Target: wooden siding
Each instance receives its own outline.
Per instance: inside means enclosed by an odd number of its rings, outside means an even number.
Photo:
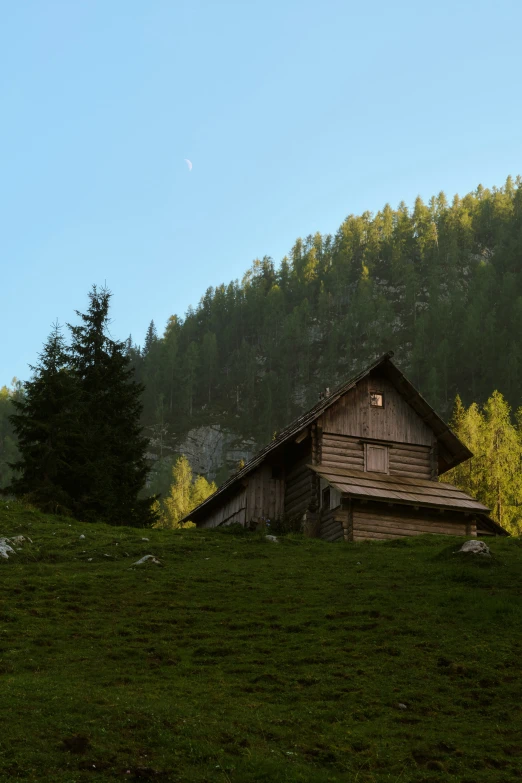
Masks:
[[[284,480],[272,478],[272,469],[270,465],[264,464],[249,476],[246,492],[246,521],[259,521],[263,519],[276,519],[282,517],[284,509]]]
[[[427,533],[449,535],[476,536],[476,524],[474,518],[451,512],[440,513],[427,510],[393,506],[391,507],[386,504],[365,504],[353,503],[353,540],[358,541],[370,539],[390,539]]]
[[[388,471],[390,475],[401,475],[413,478],[433,479],[433,455],[430,446],[395,442],[388,444]],[[327,467],[344,467],[364,471],[364,442],[362,438],[338,434],[325,431],[322,435],[321,464]]]
[[[211,513],[207,515],[199,526],[207,528],[236,523],[245,525],[246,519],[246,489],[242,488],[239,492],[219,506]]]
[[[290,518],[294,518],[301,515],[306,511],[312,500],[313,487],[312,476],[312,472],[307,466],[311,459],[311,454],[307,454],[296,462],[288,474],[285,483],[284,506],[284,515]]]
[[[321,415],[323,431],[332,434],[353,436],[427,446],[431,448],[435,439],[434,433],[397,391],[388,378],[374,374],[360,380],[355,387],[348,392]],[[384,408],[370,406],[369,397],[370,389],[384,392]]]

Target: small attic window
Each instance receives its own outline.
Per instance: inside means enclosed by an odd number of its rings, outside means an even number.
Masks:
[[[370,391],[370,406],[375,407],[384,408],[384,393],[377,391]]]

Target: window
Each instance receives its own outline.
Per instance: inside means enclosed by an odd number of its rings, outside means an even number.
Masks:
[[[384,408],[384,396],[382,392],[374,391],[370,391],[370,405],[373,407],[377,407]]]
[[[330,509],[330,489],[331,488],[327,487],[326,488],[322,490],[322,507],[326,509]]]
[[[370,443],[365,443],[365,470],[372,472],[388,473],[388,447]]]

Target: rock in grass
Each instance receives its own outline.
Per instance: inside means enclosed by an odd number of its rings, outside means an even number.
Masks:
[[[266,535],[265,538],[269,541],[273,542],[278,543],[278,540],[276,536],[272,535]]]
[[[9,539],[5,538],[0,538],[0,558],[8,560],[10,554],[15,554],[15,550],[10,546]]]
[[[479,554],[489,556],[491,556],[491,552],[485,542],[478,540],[471,540],[464,543],[458,552],[466,553]]]
[[[163,566],[163,563],[159,559],[152,555],[146,555],[139,560],[134,563],[133,566],[148,564],[158,565],[159,566]]]
[[[18,544],[18,545],[23,543],[26,541],[30,541],[28,542],[32,543],[32,539],[30,539],[27,535],[27,537],[22,535],[19,535],[12,537],[9,539],[11,543]]]

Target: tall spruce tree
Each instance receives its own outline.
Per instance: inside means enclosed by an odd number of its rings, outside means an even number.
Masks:
[[[78,423],[81,434],[80,447],[74,455],[74,488],[75,508],[77,515],[86,520],[102,520],[115,525],[149,526],[157,519],[152,507],[154,498],[139,498],[140,494],[145,485],[148,473],[145,455],[147,440],[141,433],[140,417],[142,409],[141,398],[143,387],[134,380],[134,373],[124,343],[113,340],[108,334],[110,293],[107,289],[98,290],[94,285],[89,295],[89,307],[86,313],[76,312],[82,322],[76,326],[68,325],[71,333],[70,364],[81,393],[78,414]]]
[[[16,412],[9,418],[17,436],[20,458],[10,466],[16,473],[5,492],[20,497],[24,497],[40,509],[52,513],[73,513],[75,509],[73,472],[74,456],[79,447],[78,407],[79,397],[76,379],[68,367],[68,358],[63,336],[57,323],[43,348],[36,366],[31,366],[32,379],[25,383],[24,394],[12,398],[12,404]]]
[[[143,351],[143,355],[144,357],[148,356],[151,350],[158,339],[157,332],[154,321],[152,319],[147,330]]]

